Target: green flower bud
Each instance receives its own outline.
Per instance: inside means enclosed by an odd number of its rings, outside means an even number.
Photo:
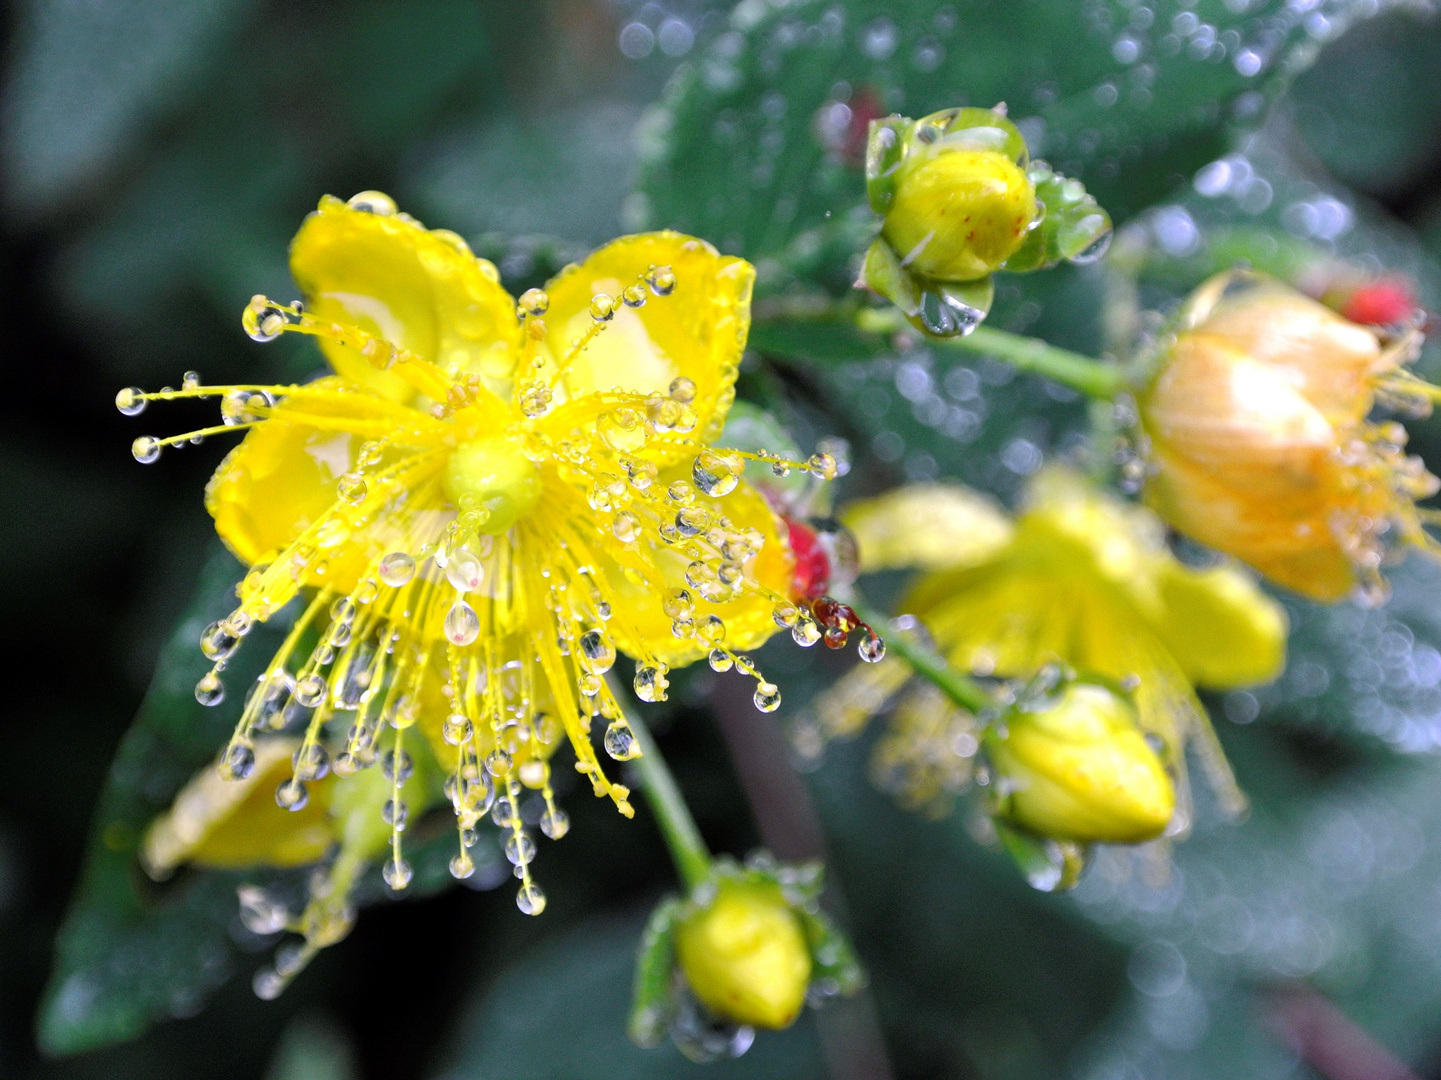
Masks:
[[[813,961],[801,921],[773,883],[723,877],[717,881],[715,899],[687,915],[677,927],[675,942],[679,964],[695,997],[718,1016],[739,1024],[778,1029],[790,1026],[803,1007]]]
[[[1074,682],[1063,689],[1054,704],[1036,711],[1017,710],[986,737],[986,748],[997,775],[998,817],[1043,836],[1080,842],[1137,843],[1155,838],[1165,829],[1175,809],[1175,789],[1161,762],[1144,738],[1129,701],[1101,686]]]

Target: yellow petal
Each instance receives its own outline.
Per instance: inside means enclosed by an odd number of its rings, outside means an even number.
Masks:
[[[1162,566],[1157,580],[1161,596],[1161,616],[1155,625],[1162,642],[1194,683],[1216,689],[1253,685],[1273,680],[1284,667],[1287,620],[1283,609],[1239,570],[1228,566],[1198,572],[1170,561]]]
[[[249,431],[243,441],[223,461],[206,488],[206,506],[215,521],[217,533],[235,555],[248,566],[269,561],[319,519],[336,501],[336,480],[351,467],[363,438],[347,431],[316,428],[313,424],[287,421],[287,403],[282,403],[268,420]],[[320,545],[328,564],[324,582],[344,589],[355,583],[376,552],[363,533],[350,537],[333,552]],[[319,394],[307,399],[304,409],[311,414],[375,423],[383,415],[374,411],[384,404],[368,394],[354,393],[326,398]],[[339,379],[329,378],[310,385],[309,390],[323,391],[340,387]]]
[[[779,629],[773,616],[776,596],[789,599],[794,565],[787,530],[759,492],[744,482],[722,499],[705,500],[714,513],[727,515],[737,530],[757,528],[765,538],[760,552],[746,565],[745,576],[774,594],[742,593],[733,600],[717,603],[706,600],[684,580],[690,559],[674,547],[663,544],[648,531],[638,543],[648,545],[647,558],[662,572],[661,588],[689,590],[695,603],[696,624],[713,614],[725,622],[724,645],[737,652],[757,648]],[[664,613],[659,589],[638,574],[646,562],[614,542],[602,548],[601,566],[618,599],[609,629],[618,649],[637,659],[648,654],[671,667],[683,666],[706,655],[712,645],[697,636],[682,638],[674,636],[671,619]],[[689,473],[680,469],[661,473],[657,484],[666,484]]]
[[[960,485],[939,483],[901,487],[878,497],[852,503],[842,510],[841,519],[857,540],[862,572],[913,567],[925,570],[938,570],[976,565],[995,557],[1010,541],[1014,531],[1009,520],[993,501]]]
[[[673,380],[682,376],[694,381],[696,425],[687,441],[709,444],[718,436],[734,396],[734,383],[748,333],[754,268],[744,260],[722,256],[706,242],[670,231],[623,237],[599,249],[579,265],[566,269],[546,287],[550,300],[546,345],[553,360],[566,366],[560,385],[569,400],[618,387],[631,392],[668,394]],[[651,266],[670,266],[675,274],[675,288],[668,296],[656,296],[648,289],[642,306],[634,309],[619,302],[625,288],[644,284],[643,276]],[[595,338],[566,363],[565,358],[595,324],[590,312],[593,296],[603,293],[617,301],[616,313]],[[564,407],[556,409],[549,423],[563,429],[574,422]]]
[[[275,788],[291,774],[291,758],[300,740],[279,738],[260,741],[256,746],[256,766],[249,777],[240,781],[222,780],[213,764],[205,767],[178,793],[170,810],[153,823],[145,836],[141,858],[152,877],[163,878],[184,862],[222,868],[260,866],[289,867],[317,861],[337,838],[328,815],[329,786],[325,781],[309,783],[310,797],[303,810],[289,812],[275,804]]]
[[[292,274],[310,311],[319,318],[352,324],[442,368],[476,374],[503,399],[508,399],[518,331],[514,302],[501,286],[495,266],[474,256],[453,232],[428,230],[405,215],[382,215],[356,210],[328,196],[304,223],[293,241],[290,256]],[[336,372],[399,402],[414,397],[413,388],[392,371],[377,370],[357,351],[322,338],[319,344]]]

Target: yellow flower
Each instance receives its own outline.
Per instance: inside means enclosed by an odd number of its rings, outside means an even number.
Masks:
[[[1422,527],[1436,515],[1414,505],[1441,487],[1418,458],[1405,455],[1406,432],[1398,422],[1374,423],[1367,419],[1376,402],[1425,415],[1438,393],[1401,366],[1415,357],[1421,336],[1413,329],[1391,337],[1351,322],[1283,284],[1251,274],[1225,273],[1209,280],[1190,298],[1154,379],[1138,400],[1152,472],[1146,487],[1146,501],[1173,526],[1204,543],[1246,561],[1274,581],[1312,599],[1332,602],[1351,592],[1371,602],[1385,599],[1386,586],[1380,572],[1391,538],[1435,552],[1438,546]]]
[[[994,767],[999,816],[1043,836],[1079,842],[1138,843],[1158,837],[1170,822],[1175,808],[1175,790],[1154,750],[1146,743],[1129,702],[1103,686],[1072,682],[1041,707],[1024,707],[1007,714],[1003,724],[988,730],[985,740],[989,760]]]
[[[223,541],[248,566],[235,612],[206,630],[200,644],[214,665],[195,690],[203,704],[220,703],[224,667],[253,624],[285,612],[291,631],[247,697],[220,771],[240,782],[259,771],[264,738],[283,729],[302,730],[292,769],[275,793],[280,805],[301,814],[328,772],[347,778],[381,759],[391,792],[383,809],[391,841],[384,879],[401,890],[412,876],[399,844],[408,812],[400,790],[411,770],[432,756],[441,768],[461,839],[451,872],[470,875],[475,829],[487,812],[506,833],[523,911],[539,913],[546,899],[529,874],[535,848],[517,809],[527,788],[544,799],[540,831],[557,840],[569,826],[552,795],[550,758],[566,738],[592,788],[630,816],[629,790],[607,778],[590,739],[598,716],[609,756],[625,761],[637,748],[605,676],[620,651],[636,659],[635,690],[647,702],[665,698],[668,669],[705,657],[757,679],[756,706],[773,711],[781,696],[743,653],[804,616],[788,598],[793,561],[784,526],[741,476],[748,454],[708,448],[724,424],[749,326],[752,267],[695,239],[667,232],[621,238],[515,301],[501,288],[496,270],[450,231],[426,229],[377,192],[342,201],[326,197],[291,245],[291,268],[305,301],[283,306],[257,296],[243,314],[249,335],[264,342],[289,331],[315,336],[335,373],[306,385],[206,387],[191,373],[178,391],[121,390],[116,405],[132,416],[152,400],[218,396],[224,423],[198,433],[136,440],[135,457],[151,462],[165,445],[232,429],[247,431],[208,484],[205,501]],[[800,467],[830,479],[835,462],[817,454]]]
[[[676,927],[676,950],[679,964],[695,997],[714,1014],[734,1023],[778,1029],[791,1025],[804,1005],[812,968],[811,953],[803,927],[775,883],[720,876],[711,902],[690,912]]]
[[[841,516],[857,538],[863,571],[919,563],[928,567],[900,601],[899,609],[920,619],[943,655],[958,669],[982,676],[1027,679],[1054,662],[1131,687],[1140,729],[1157,743],[1161,761],[1176,778],[1178,806],[1169,831],[1182,832],[1190,821],[1184,750],[1193,743],[1224,805],[1235,812],[1245,806],[1193,686],[1224,689],[1269,681],[1283,666],[1286,625],[1283,611],[1234,566],[1188,569],[1167,552],[1161,524],[1144,510],[1121,503],[1065,469],[1050,466],[1035,478],[1025,510],[1013,521],[971,492],[945,485],[906,489],[848,507]],[[896,709],[896,726],[877,746],[875,766],[883,783],[912,806],[941,813],[972,777],[971,761],[985,733],[976,719],[946,704],[928,685]],[[802,748],[814,750],[825,736],[852,734],[906,685],[911,673],[899,660],[888,659],[873,667],[858,669],[816,701],[818,729],[801,728]],[[943,566],[931,528],[942,528],[959,537],[951,564]]]

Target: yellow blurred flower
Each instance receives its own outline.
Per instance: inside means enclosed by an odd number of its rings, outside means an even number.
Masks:
[[[1354,323],[1283,284],[1253,274],[1227,273],[1208,280],[1189,300],[1152,383],[1138,398],[1151,472],[1146,487],[1146,501],[1173,526],[1204,543],[1246,561],[1274,581],[1314,600],[1333,601],[1352,593],[1373,603],[1386,597],[1386,584],[1379,570],[1394,542],[1439,550],[1423,528],[1436,514],[1414,505],[1441,487],[1418,458],[1403,453],[1408,434],[1398,422],[1375,423],[1367,419],[1376,403],[1425,415],[1439,392],[1403,368],[1419,350],[1420,334],[1414,328],[1390,335]]]
[[[1282,609],[1233,566],[1189,569],[1167,552],[1161,524],[1147,512],[1108,496],[1069,470],[1050,466],[1035,477],[1024,511],[1013,520],[975,493],[948,484],[905,489],[846,507],[841,516],[857,538],[863,571],[920,564],[926,569],[901,600],[897,609],[918,618],[944,657],[959,670],[977,675],[1026,680],[1056,662],[1126,686],[1133,694],[1138,725],[1176,781],[1177,806],[1168,831],[1181,832],[1190,824],[1184,749],[1193,745],[1225,807],[1237,812],[1245,805],[1193,687],[1222,689],[1266,682],[1283,667],[1286,623]],[[877,780],[910,806],[937,814],[948,812],[955,795],[970,783],[985,731],[975,717],[954,707],[927,683],[901,697],[872,761]],[[854,734],[912,680],[903,662],[889,658],[870,668],[858,668],[816,701],[813,724],[797,731],[801,752],[815,752],[828,737]],[[954,558],[945,562],[936,531],[955,537]]]
[[[291,247],[291,268],[305,301],[285,306],[257,296],[243,315],[249,335],[264,342],[291,331],[315,336],[335,373],[305,385],[207,387],[189,373],[179,391],[121,390],[116,405],[131,416],[153,400],[219,396],[224,423],[198,433],[135,440],[135,457],[152,462],[166,446],[232,429],[247,432],[207,485],[206,504],[226,545],[248,566],[235,611],[206,630],[200,644],[214,664],[195,691],[207,706],[223,700],[222,672],[252,626],[283,612],[291,631],[247,697],[220,772],[242,784],[274,765],[260,753],[273,732],[304,729],[275,799],[305,821],[327,775],[350,777],[381,759],[390,793],[380,807],[391,843],[384,879],[401,890],[413,874],[399,843],[410,812],[400,790],[417,765],[438,761],[461,835],[452,873],[470,875],[476,826],[488,812],[506,834],[522,910],[538,914],[546,901],[529,870],[535,848],[517,809],[526,788],[545,800],[540,831],[557,840],[569,826],[553,797],[549,761],[565,737],[594,790],[630,816],[629,790],[607,778],[590,738],[598,716],[611,758],[635,756],[634,738],[604,677],[620,651],[636,659],[635,691],[646,702],[665,698],[668,669],[704,657],[756,679],[756,707],[773,711],[781,695],[743,653],[804,616],[790,600],[792,557],[783,524],[741,476],[749,454],[708,448],[724,424],[749,326],[753,267],[695,239],[667,232],[621,238],[513,301],[494,270],[452,232],[426,229],[377,192],[345,202],[327,197],[305,221]],[[319,832],[259,861],[313,858],[323,849]],[[182,859],[185,812],[177,803],[165,860]],[[818,454],[799,466],[828,479],[835,462]]]

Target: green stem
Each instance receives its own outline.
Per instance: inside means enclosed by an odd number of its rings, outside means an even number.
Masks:
[[[623,694],[612,679],[611,691],[622,711],[640,750],[640,755],[632,761],[680,877],[690,890],[710,879],[712,857],[666,762],[643,720],[638,715],[625,710]]]
[[[1051,345],[1043,340],[1019,335],[982,325],[965,336],[939,340],[937,344],[944,347],[986,354],[1010,364],[1019,370],[1044,376],[1096,399],[1111,400],[1126,387],[1127,380],[1119,368],[1115,365]]]
[[[1128,379],[1119,366],[1052,345],[1045,341],[981,325],[965,336],[930,339],[936,347],[984,354],[1006,362],[1021,371],[1037,374],[1061,383],[1097,400],[1110,400],[1127,388]],[[880,330],[896,330],[910,327],[900,312],[863,309],[856,319],[863,329]]]
[[[884,640],[888,652],[904,660],[917,674],[931,682],[960,707],[974,713],[993,707],[997,703],[988,691],[968,676],[958,671],[929,646],[913,635],[892,628],[889,619],[856,593],[847,601],[863,621],[875,629]]]

